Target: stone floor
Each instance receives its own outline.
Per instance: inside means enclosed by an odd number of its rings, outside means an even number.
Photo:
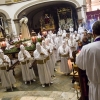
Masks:
[[[18,87],[13,90],[13,93],[10,89],[9,92],[5,92],[5,89],[3,89],[0,83],[0,98],[1,98],[0,100],[77,100],[77,94],[76,94],[74,89],[73,88],[73,84],[71,82],[72,78],[73,77],[69,76],[64,75],[61,71],[60,73],[59,62],[56,67],[57,68],[57,72],[55,72],[56,77],[52,78],[53,84],[51,84],[50,88],[48,85],[44,88],[42,88],[38,78],[37,77],[37,81],[36,82],[32,82],[32,84],[27,84],[26,86],[22,80],[21,71],[20,66],[16,66],[15,70],[16,78],[17,81],[15,85]]]

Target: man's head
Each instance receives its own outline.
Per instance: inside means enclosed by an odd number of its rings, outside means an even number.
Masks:
[[[64,40],[62,43],[62,47],[65,48],[66,46],[66,42]]]
[[[79,48],[80,47],[82,46],[82,42],[80,40],[78,43]]]
[[[98,36],[99,34],[100,36],[100,21],[96,21],[93,25],[93,27],[92,28],[94,37]]]
[[[40,54],[41,52],[41,46],[39,42],[37,42],[36,45],[36,49]]]
[[[20,45],[20,49],[23,53],[25,49],[24,45]]]

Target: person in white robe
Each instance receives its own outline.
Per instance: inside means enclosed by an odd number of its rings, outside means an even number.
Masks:
[[[54,72],[54,68],[52,62],[52,60],[50,58],[50,54],[47,49],[46,46],[44,39],[42,42],[42,46],[46,51],[48,55],[47,60],[47,65],[49,68],[49,72],[50,70],[51,77],[55,76]]]
[[[66,30],[63,30],[62,34],[62,38],[66,37],[66,33],[67,35]]]
[[[18,59],[20,62],[22,72],[22,76],[23,80],[25,83],[26,85],[29,80],[30,82],[31,85],[31,81],[35,81],[36,76],[35,75],[33,68],[32,70],[32,65],[33,59],[28,51],[26,50],[25,49],[24,45],[20,45],[20,52],[18,54]]]
[[[79,34],[78,36],[77,31],[75,31],[73,37],[73,38],[76,42],[76,50],[78,46],[78,42],[80,39]]]
[[[54,45],[50,42],[50,38],[47,38],[45,39],[46,47],[50,55],[50,58],[52,62],[53,70],[55,68],[55,64],[56,62],[54,54]]]
[[[40,82],[42,85],[42,87],[45,87],[45,84],[50,84],[51,82],[51,75],[48,67],[46,61],[47,63],[47,59],[48,55],[45,49],[42,48],[39,42],[37,42],[36,45],[36,49],[33,53],[34,58],[37,62],[37,65],[39,77]]]
[[[11,62],[9,57],[6,55],[5,56],[3,52],[0,48],[0,75],[2,86],[2,87],[6,88],[6,91],[9,87],[10,88],[14,87],[14,85],[16,81],[16,80],[13,74],[13,70],[9,70],[10,65],[11,67]]]
[[[54,66],[56,63],[55,52],[54,53],[55,46],[54,41],[53,43],[52,39],[48,38],[48,40],[50,47],[52,51],[52,58],[54,62]]]
[[[21,29],[22,37],[21,39],[30,39],[30,34],[27,23],[28,23],[28,18],[26,16],[22,16],[24,17],[20,20]]]
[[[61,61],[60,68],[61,72],[62,72],[67,75],[70,73],[70,69],[68,65],[68,59],[70,52],[70,50],[65,41],[63,41],[62,44],[63,45],[59,47],[59,54],[61,57]]]
[[[78,33],[81,34],[82,34],[83,31],[84,33],[84,29],[81,25],[81,23],[78,28]]]
[[[94,42],[88,44],[84,46],[83,47],[80,52],[81,53],[77,54],[76,61],[77,66],[81,69],[84,70],[86,70],[86,72],[89,82],[89,100],[100,100],[100,21],[96,21],[98,22],[95,22],[92,29],[93,29],[93,34],[95,39]]]
[[[52,38],[53,33],[50,29],[50,31],[48,31],[47,37],[50,38]]]
[[[58,52],[58,48],[60,47],[61,43],[59,42],[61,42],[59,38],[59,37],[58,35],[55,39],[55,43],[57,52],[57,56],[56,54],[57,58],[56,60],[57,62],[61,60]]]
[[[54,47],[54,49],[55,61],[57,64],[57,51],[58,47],[57,49],[58,45],[58,44],[56,40],[57,40],[57,38],[56,34],[53,34],[52,36],[52,40]]]
[[[70,26],[69,30],[71,34],[72,32],[73,34],[74,28],[73,30],[73,26]]]
[[[73,39],[73,36],[70,36],[70,39],[68,41],[68,45],[70,48],[70,52],[71,50],[70,54],[70,58],[73,58],[72,53],[72,52],[76,50],[76,44],[77,46],[75,39]]]

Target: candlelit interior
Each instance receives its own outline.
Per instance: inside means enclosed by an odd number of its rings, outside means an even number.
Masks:
[[[62,2],[58,1],[60,2],[53,2],[45,3],[30,7],[21,12],[18,16],[19,20],[23,15],[24,14],[28,17],[29,21],[28,24],[30,32],[33,30],[37,33],[43,31],[43,28],[46,28],[46,30],[54,30],[52,31],[56,30],[57,32],[59,25],[60,21],[62,21],[61,27],[64,29],[66,24],[67,24],[68,21],[70,25],[71,21],[69,20],[72,20],[72,25],[73,23],[74,29],[78,30],[77,29],[78,25],[77,20],[78,20],[77,13],[75,7],[76,6],[72,3],[66,2]],[[49,22],[48,24],[48,20],[50,20],[51,18],[51,21],[55,21],[52,23],[52,27],[48,25],[51,23]],[[49,19],[46,19],[46,17],[47,15]],[[68,29],[68,27],[70,26],[66,27],[67,31]],[[43,20],[44,23],[40,22]]]
[[[99,64],[99,55],[100,47],[99,49],[100,43],[99,45],[100,40],[100,36],[94,33],[92,27],[96,21],[100,21],[100,12],[99,7],[100,2],[97,0],[0,0],[0,100],[99,100],[100,91],[99,90],[99,69],[100,71]],[[97,30],[100,29],[96,26]],[[95,43],[97,45],[91,45]],[[98,25],[100,28],[99,24]]]

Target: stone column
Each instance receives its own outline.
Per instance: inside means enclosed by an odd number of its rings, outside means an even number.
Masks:
[[[16,29],[17,35],[19,35],[20,31],[20,26],[19,19],[15,19],[12,21],[14,21]]]
[[[77,11],[78,19],[82,19],[81,8],[83,7],[79,7],[75,9],[77,9]]]
[[[11,19],[7,19],[8,27],[9,33],[10,35],[13,31],[12,26]]]
[[[88,11],[92,11],[91,4],[91,0],[86,0],[87,4]]]
[[[82,10],[81,11],[83,20],[85,21],[83,22],[86,22],[86,18],[87,20],[86,15],[86,5],[82,5]]]

